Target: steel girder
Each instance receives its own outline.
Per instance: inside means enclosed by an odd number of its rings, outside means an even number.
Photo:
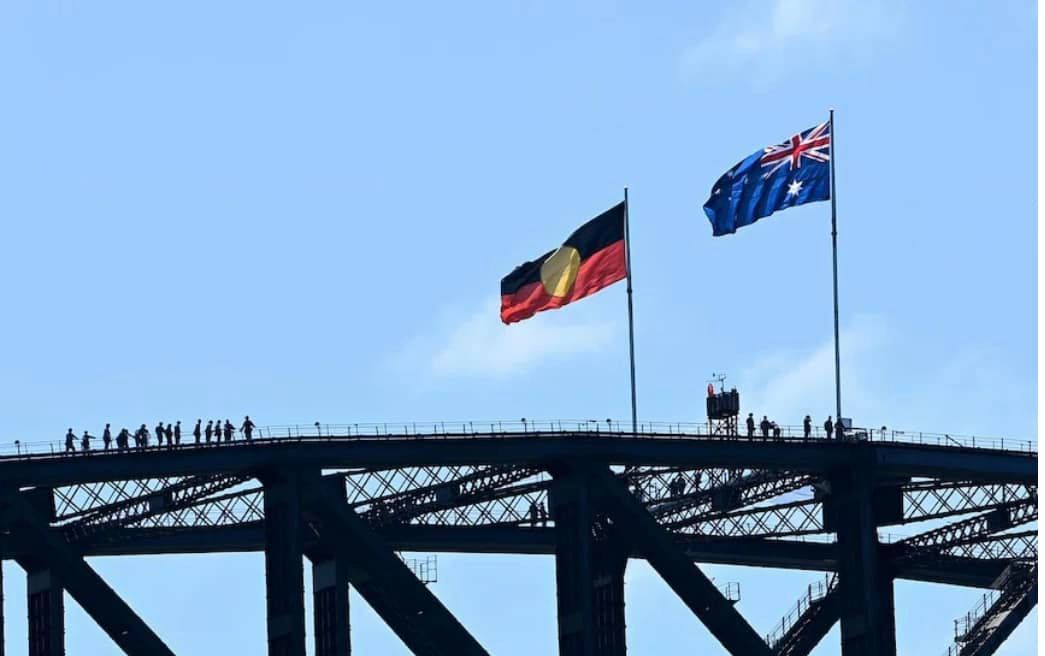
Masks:
[[[336,479],[322,480],[316,476],[303,481],[302,493],[307,522],[326,548],[349,562],[348,578],[351,584],[414,653],[424,655],[483,655],[487,653],[481,646],[364,520],[347,506],[341,481]]]
[[[1010,560],[1037,561],[1038,554],[1037,543],[1038,535],[1036,530],[1025,531],[983,536],[953,546],[945,550],[946,555],[978,560]]]
[[[991,602],[978,607],[971,613],[956,621],[955,647],[952,651],[958,656],[988,656],[994,653],[1036,605],[1038,592],[1037,565],[1014,564],[1010,569],[1000,589]]]
[[[1036,485],[1018,484],[980,484],[971,481],[955,482],[929,480],[908,483],[904,487],[904,508],[903,517],[904,523],[921,521],[980,511],[990,510],[1003,504],[1025,499],[1037,499]]]
[[[509,435],[427,436],[409,435],[366,438],[345,436],[227,444],[217,448],[197,448],[187,444],[175,449],[100,453],[79,457],[50,455],[0,457],[0,486],[67,486],[100,481],[173,477],[244,470],[259,471],[280,467],[329,468],[375,468],[508,465],[541,467],[554,462],[584,461],[626,466],[685,467],[698,462],[710,467],[772,469],[823,474],[858,462],[874,467],[877,477],[921,477],[996,483],[1036,484],[1037,468],[1036,453],[884,442],[769,441],[707,436],[600,434],[562,432]]]
[[[707,576],[703,573],[674,541],[672,535],[659,526],[643,504],[638,500],[607,470],[591,469],[584,472],[592,488],[604,498],[606,512],[615,524],[620,526],[622,535],[627,535],[651,565],[727,650],[734,654],[757,655],[770,653],[769,647]]]
[[[17,559],[27,572],[37,571],[44,566],[51,576],[55,576],[62,586],[126,654],[144,656],[172,656],[172,652],[132,609],[103,580],[70,545],[49,529],[46,520],[39,518],[37,512],[19,493],[9,492],[0,496],[5,523],[27,555]]]
[[[893,572],[878,543],[873,476],[868,468],[852,467],[837,472],[829,478],[830,491],[824,502],[829,504],[836,528],[838,551],[838,606],[841,623],[842,656],[887,656],[896,654],[893,584]]]
[[[268,656],[305,656],[304,585],[303,560],[305,548],[302,520],[302,475],[294,470],[268,474],[264,478],[264,527],[265,547],[266,619]]]
[[[215,475],[183,478],[164,487],[139,496],[94,508],[59,526],[67,542],[74,543],[82,541],[89,536],[103,534],[111,529],[132,525],[145,526],[158,525],[148,521],[162,515],[167,521],[163,525],[176,527],[193,525],[198,516],[184,515],[181,510],[192,507],[194,503],[247,481],[253,477],[243,474]]]
[[[767,640],[776,656],[804,656],[812,651],[827,634],[840,616],[837,576],[831,574],[824,582],[809,586],[806,594],[801,598],[792,611],[782,619],[779,633],[768,636]]]
[[[661,524],[670,529],[676,530],[706,520],[711,513],[725,515],[730,511],[757,503],[810,485],[817,479],[807,475],[792,475],[788,472],[753,471],[734,477],[725,477],[697,492],[671,503],[667,503],[651,508],[653,514]]]
[[[56,520],[60,522],[70,521],[99,510],[107,506],[112,506],[131,499],[140,499],[160,490],[166,488],[179,481],[180,477],[146,478],[132,478],[126,479],[89,481],[53,488]]]
[[[768,472],[720,470],[649,469],[622,474],[661,522],[677,531],[701,535],[784,537],[825,532],[819,498],[758,506],[751,505],[795,490],[815,480],[808,476],[772,475]],[[454,468],[424,468],[424,472],[408,471],[351,472],[345,475],[355,510],[372,523],[410,523],[444,525],[537,525],[531,511],[546,504],[546,481],[534,480],[535,469],[474,468],[458,467]],[[998,499],[1037,493],[1033,486],[979,486],[933,481],[923,481],[903,487],[902,493],[909,515],[902,521],[919,521],[998,507]],[[201,500],[181,514],[162,520],[169,524],[218,525],[262,520],[260,489],[249,489]],[[717,484],[678,495],[664,492],[672,487],[672,477],[690,481],[689,487],[698,487],[702,481],[713,481]]]
[[[906,565],[919,560],[931,562],[936,559],[951,558],[950,552],[972,550],[983,545],[998,542],[1008,543],[1017,537],[1016,544],[1036,543],[1036,534],[1027,534],[994,536],[993,533],[1036,520],[1037,516],[1036,503],[1027,498],[1018,498],[1018,500],[995,504],[994,509],[987,513],[950,525],[922,533],[885,548],[893,554],[891,562],[896,574]],[[828,632],[840,615],[838,590],[833,580],[824,593],[803,606],[801,599],[798,606],[803,609],[797,618],[789,622],[785,619],[790,628],[778,641],[773,643],[774,651],[781,656],[803,656],[811,651]],[[1012,551],[1006,551],[1014,565],[1019,557]],[[963,571],[969,568],[963,563],[954,568]],[[1001,640],[1008,635],[1015,626],[1011,627]],[[1032,556],[1036,563],[1036,548]],[[1002,604],[1001,608],[1007,609],[1011,606]],[[1030,558],[1028,554],[1022,553],[1023,558]]]
[[[137,544],[128,547],[106,546],[95,540],[84,542],[88,553],[136,553],[139,548],[153,554],[166,548],[187,548],[200,553],[208,550],[258,548],[255,544],[238,545],[221,536],[238,534],[217,532],[211,540],[201,539],[206,532],[192,531],[172,532],[168,547],[163,547],[164,539],[154,532],[119,531]],[[255,489],[203,499],[183,512],[197,524],[253,523],[262,519],[260,492]],[[534,553],[527,545],[527,532],[484,532],[450,531],[445,535],[467,537],[463,541],[457,537],[439,538],[434,542],[425,538],[419,542],[413,537],[402,543],[402,548],[430,547],[434,550],[452,550],[475,549],[483,552]],[[768,558],[758,555],[759,542],[742,541],[724,542],[720,553],[714,542],[702,542],[694,556],[704,562],[729,562],[825,569],[832,567],[819,557],[794,560]],[[995,561],[1000,558],[1024,557],[1033,558],[1037,557],[1036,538],[1030,535],[1013,534],[1003,537],[992,537],[954,547],[950,553],[959,558]],[[514,488],[494,488],[487,490],[475,490],[476,497],[458,496],[446,500],[446,509],[458,502],[468,502],[483,495],[514,494]],[[816,543],[790,544],[785,541],[773,541],[785,555],[796,548],[798,553],[820,547]],[[947,564],[932,568],[931,580],[967,583],[962,577],[955,578],[947,572]],[[654,470],[629,474],[633,479],[637,476],[675,476],[673,471]],[[722,471],[716,482],[733,487],[738,476]],[[180,500],[168,507],[154,505],[150,510],[180,511]],[[141,522],[139,526],[187,523],[157,519],[151,522]],[[745,510],[742,514],[772,514],[772,509]],[[930,569],[920,569],[914,573],[915,578],[923,578]],[[663,503],[651,501],[652,510],[664,508]],[[159,493],[149,486],[145,499]],[[366,508],[363,500],[357,497],[357,507]],[[713,472],[706,475],[707,482],[717,478]],[[971,579],[972,585],[980,585],[981,579]],[[362,476],[363,472],[352,472],[352,476]],[[425,535],[420,530],[409,535]],[[442,485],[447,477],[441,476],[439,480]],[[818,520],[808,517],[810,524]],[[472,541],[471,534],[480,539]],[[694,472],[683,472],[691,477]],[[399,493],[409,495],[409,490]],[[549,553],[546,546],[542,553]]]
[[[627,652],[624,607],[624,577],[627,555],[615,528],[607,519],[600,503],[583,476],[565,476],[553,484],[550,496],[551,514],[555,521],[555,564],[559,655],[564,656],[624,656]]]
[[[375,471],[353,470],[342,475],[355,494],[353,505],[364,520],[393,529],[396,525],[463,527],[537,528],[526,513],[531,504],[546,500],[547,481],[537,480],[538,468],[466,465]],[[246,480],[245,476],[233,484],[216,483],[221,477],[202,476],[80,485],[69,490],[55,491],[56,506],[64,509],[58,524],[77,527],[82,534],[69,536],[89,553],[121,553],[120,546],[105,546],[99,536],[115,535],[140,543],[146,535],[153,545],[178,543],[181,535],[202,535],[180,527],[246,525],[262,519],[260,489],[213,495]],[[680,532],[726,536],[781,536],[823,532],[819,499],[749,507],[807,485],[817,477],[799,472],[722,468],[697,470],[674,466],[666,467],[634,467],[615,477],[640,489],[648,509],[666,524],[672,516]],[[1036,559],[1036,537],[1030,532],[980,536],[961,522],[939,529],[939,536],[952,536],[943,549],[897,561],[896,576],[979,585],[1004,558]],[[904,523],[1016,506],[1035,509],[1006,521],[1013,526],[1036,518],[1036,485],[937,480],[902,483]],[[524,538],[510,537],[494,549],[533,553]],[[983,574],[959,573],[956,562],[986,566]],[[754,553],[730,560],[724,548],[725,562],[772,562]],[[799,566],[826,569],[836,566],[822,560]],[[149,533],[134,529],[169,526],[170,533]],[[688,483],[682,494],[672,485],[680,474]],[[987,513],[973,521],[999,521],[1000,513]],[[395,542],[398,549],[421,545],[412,537],[413,542]],[[446,549],[449,543],[436,543],[433,550]],[[744,540],[731,542],[743,551]]]
[[[349,573],[350,565],[346,560],[335,555],[320,557],[312,555],[313,588],[314,656],[350,656],[351,650],[349,604]]]
[[[970,543],[983,536],[997,533],[1027,523],[1036,521],[1038,515],[1036,499],[1029,498],[1004,503],[987,512],[968,519],[943,526],[900,541],[895,545],[896,549],[906,552],[915,552],[929,548],[942,550]]]
[[[64,591],[57,578],[45,564],[27,559],[19,560],[26,572],[28,652],[29,656],[65,656],[64,600]]]

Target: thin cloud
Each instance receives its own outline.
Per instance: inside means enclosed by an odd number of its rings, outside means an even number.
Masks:
[[[612,343],[616,330],[616,323],[611,321],[580,321],[556,312],[544,313],[533,319],[505,327],[499,320],[497,299],[491,299],[452,324],[444,320],[444,327],[433,338],[418,338],[406,349],[410,356],[401,360],[426,362],[430,375],[442,377],[463,376],[489,378],[503,377],[531,369],[548,360],[587,356],[601,352]]]
[[[899,20],[898,7],[888,7],[880,0],[774,0],[770,6],[764,1],[752,1],[731,7],[706,37],[686,49],[682,55],[682,71],[688,77],[744,72],[745,79],[762,80],[792,74],[796,82],[800,82],[810,66],[819,63],[869,57],[873,46],[895,33]]]
[[[835,406],[834,343],[829,339],[810,351],[802,352],[781,352],[765,355],[742,373],[744,395],[742,401],[748,412],[767,415],[783,424],[797,425],[806,413],[822,421],[828,414],[833,415]],[[890,332],[883,318],[862,315],[841,331],[844,413],[855,418],[874,421],[882,406],[872,381],[867,381],[867,372],[878,372],[874,365],[875,358],[888,343]]]
[[[843,413],[861,427],[887,426],[897,429],[1023,439],[1034,438],[1033,385],[1012,380],[989,350],[977,345],[964,345],[936,364],[914,370],[906,360],[902,331],[877,314],[856,317],[841,330]],[[770,417],[783,425],[799,425],[804,414],[811,414],[816,426],[835,411],[834,344],[830,338],[806,351],[781,351],[764,354],[741,372],[736,381],[745,415],[749,412]]]

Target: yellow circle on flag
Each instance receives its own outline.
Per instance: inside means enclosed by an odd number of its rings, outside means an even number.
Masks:
[[[555,251],[541,266],[540,274],[543,287],[549,295],[559,298],[567,296],[572,288],[577,275],[581,259],[579,252],[576,248],[564,245]]]

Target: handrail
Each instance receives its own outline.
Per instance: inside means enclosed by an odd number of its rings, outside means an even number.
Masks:
[[[766,635],[766,643],[774,648],[778,642],[784,638],[806,611],[829,594],[837,584],[837,574],[831,573],[824,575],[823,579],[808,585],[806,592],[796,603],[789,612],[785,614],[774,630]]]
[[[1017,572],[1012,571],[1020,566],[1013,564],[1006,571],[1007,576],[1000,588],[990,589],[982,593],[978,602],[964,615],[954,620],[954,641],[947,649],[945,656],[959,656],[975,630],[979,627],[995,605],[999,603],[1003,596],[1012,595],[1032,584],[1037,580],[1037,566]]]
[[[746,430],[740,435],[717,434],[707,422],[642,422],[635,433],[629,430],[630,421],[616,420],[523,420],[394,422],[326,423],[269,425],[255,428],[252,441],[336,439],[436,439],[498,436],[508,438],[528,437],[537,435],[589,437],[595,435],[626,439],[635,438],[806,442],[868,442],[995,450],[1037,456],[1037,440],[1022,440],[912,431],[854,428],[847,430],[840,441],[836,436],[829,441],[822,428],[814,427],[807,438],[802,426],[779,426],[779,435],[763,436],[761,429],[748,438]],[[15,441],[0,445],[0,460],[58,456],[66,453],[63,440],[33,441]],[[217,440],[196,444],[191,434],[183,435],[178,449],[227,446],[244,443],[242,432],[237,430],[238,437],[233,441]],[[80,436],[76,438],[74,455],[87,456],[104,452],[100,438],[92,435],[93,447],[88,453],[80,450]],[[153,450],[171,448],[154,444],[147,448]],[[136,446],[125,451],[140,451]]]
[[[981,593],[980,599],[973,608],[968,611],[961,617],[954,620],[954,640],[956,643],[965,642],[967,637],[971,630],[987,613],[990,608],[995,604],[1003,592],[995,589],[991,589]]]

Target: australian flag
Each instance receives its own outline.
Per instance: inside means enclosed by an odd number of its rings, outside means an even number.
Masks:
[[[740,227],[748,225],[781,209],[830,198],[830,174],[831,136],[829,123],[823,123],[813,128],[795,135],[782,144],[768,147],[753,154],[734,166],[717,181],[703,207],[712,225],[714,236],[732,234]]]

